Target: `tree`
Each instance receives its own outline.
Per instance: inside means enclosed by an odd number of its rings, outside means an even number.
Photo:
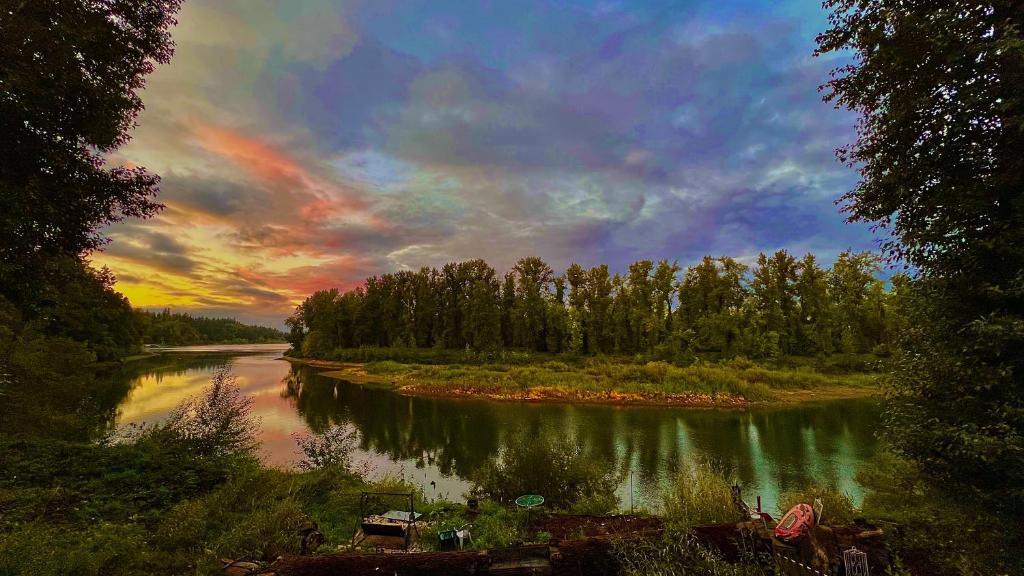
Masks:
[[[459,265],[465,269],[469,287],[465,304],[466,330],[465,341],[471,348],[478,350],[491,350],[499,348],[501,343],[500,289],[495,270],[482,260],[478,259]]]
[[[35,299],[39,314],[34,323],[42,327],[47,336],[68,338],[82,343],[102,361],[114,360],[121,356],[136,353],[141,345],[141,337],[135,315],[126,298],[113,289],[114,278],[109,269],[94,270],[78,258],[64,257],[48,260],[44,271],[50,281],[40,286]]]
[[[672,331],[672,305],[675,298],[677,283],[677,275],[681,269],[677,262],[670,263],[666,260],[661,260],[658,264],[652,281],[655,295],[655,317],[659,320],[656,330],[655,340],[659,342],[664,341]]]
[[[540,257],[527,257],[519,260],[513,268],[516,280],[516,295],[512,322],[514,342],[518,346],[544,352],[546,346],[545,319],[547,315],[547,298],[553,278],[553,270]]]
[[[799,263],[784,251],[763,257],[749,288],[747,267],[731,257],[705,257],[677,282],[678,264],[643,260],[631,264],[627,274],[610,276],[607,264],[586,270],[574,263],[558,278],[539,257],[524,258],[499,281],[498,273],[482,260],[447,263],[440,271],[425,267],[418,272],[402,271],[368,278],[363,286],[347,292],[326,289],[310,295],[287,321],[293,352],[317,357],[337,349],[366,346],[490,350],[513,347],[550,353],[641,354],[685,362],[697,351],[726,357],[742,354],[762,358],[775,358],[783,354],[829,353],[844,343],[847,351],[888,351],[876,345],[886,343],[893,326],[902,325],[893,314],[884,283],[877,278],[877,259],[869,255],[844,253],[830,271],[821,270],[810,253]],[[282,338],[281,334],[169,313],[147,322],[145,337],[166,343],[240,337],[242,328],[248,329],[249,338]]]
[[[501,293],[500,316],[502,341],[505,347],[510,347],[514,345],[513,320],[513,312],[515,305],[515,276],[513,272],[509,271],[504,275]]]
[[[773,332],[778,335],[780,350],[785,353],[793,352],[797,325],[795,284],[796,280],[796,260],[783,249],[769,257],[762,253],[758,256],[758,264],[753,273],[753,279],[750,286],[753,295],[766,332]]]
[[[824,88],[826,100],[860,113],[857,141],[839,151],[839,159],[859,168],[861,181],[842,198],[851,220],[869,221],[890,234],[884,246],[890,261],[902,261],[912,266],[916,276],[900,298],[909,315],[893,365],[893,399],[887,412],[887,433],[895,451],[920,463],[927,474],[964,496],[974,495],[1019,517],[1024,504],[1024,189],[1024,3],[1012,0],[969,3],[948,1],[828,0],[831,27],[819,36],[817,54],[852,51],[852,62],[835,70]]]
[[[614,349],[611,312],[613,300],[613,282],[606,264],[591,267],[587,274],[587,307],[590,313],[587,329],[587,338],[590,343],[592,353],[611,353]]]
[[[747,268],[732,258],[724,257],[716,259],[706,255],[700,263],[688,268],[679,286],[679,302],[676,329],[681,335],[682,343],[695,350],[711,350],[725,352],[732,352],[740,333],[742,317],[741,310],[747,295],[745,280]]]
[[[798,348],[808,354],[833,352],[834,348],[832,339],[831,312],[832,308],[829,293],[826,273],[818,265],[814,254],[807,253],[798,265],[798,275],[794,286],[799,303]]]
[[[629,267],[627,281],[629,292],[628,300],[629,304],[628,318],[631,341],[629,345],[629,350],[637,352],[646,350],[653,345],[651,337],[657,323],[653,313],[655,301],[654,288],[651,277],[653,262],[649,260],[642,260],[633,263]]]
[[[847,342],[838,346],[843,353],[865,352],[869,347],[879,343],[879,336],[872,338],[868,334],[869,317],[872,313],[870,299],[874,291],[876,301],[878,288],[876,276],[880,270],[879,258],[869,253],[854,254],[845,250],[837,259],[828,274],[829,293],[833,306],[837,342]]]
[[[77,257],[103,246],[102,227],[125,217],[149,217],[161,207],[153,200],[159,178],[140,167],[107,167],[105,155],[126,143],[142,105],[138,92],[156,63],[168,63],[174,48],[169,31],[180,2],[176,0],[34,0],[30,2],[5,2],[0,12],[0,103],[0,202],[0,292],[21,307],[32,308],[35,289],[43,280],[48,259],[63,256]]]
[[[566,281],[564,277],[556,277],[553,281],[554,291],[548,301],[546,324],[547,351],[555,353],[565,352],[570,346],[570,316],[565,305],[565,285]]]
[[[569,284],[568,302],[569,332],[570,348],[575,352],[589,352],[594,345],[589,341],[587,331],[591,322],[590,318],[591,314],[588,304],[589,299],[589,292],[588,275],[581,265],[574,263],[567,268],[564,279]]]

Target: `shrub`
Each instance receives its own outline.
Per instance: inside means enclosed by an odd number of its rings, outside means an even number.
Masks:
[[[701,461],[682,465],[677,472],[671,485],[662,495],[663,510],[669,530],[676,533],[682,533],[697,525],[735,521],[741,519],[732,499],[731,487],[722,471],[709,462]]]
[[[473,522],[472,539],[474,548],[506,548],[524,542],[526,538],[527,526],[527,515],[525,511],[517,509],[503,507],[491,502],[486,502],[481,505],[481,513]]]
[[[211,382],[198,397],[185,401],[174,410],[165,423],[148,430],[145,434],[163,441],[178,442],[187,447],[195,456],[229,457],[254,455],[258,447],[257,436],[260,422],[251,415],[252,397],[243,396],[229,367],[223,367],[215,372]]]
[[[618,498],[614,493],[602,492],[581,497],[569,507],[569,512],[573,514],[600,516],[609,514],[613,512],[618,508],[619,502]]]
[[[643,367],[643,371],[647,378],[648,379],[659,384],[664,382],[667,375],[672,367],[668,362],[662,361],[649,361]]]
[[[563,431],[543,430],[537,434],[530,434],[524,429],[515,429],[499,455],[491,459],[473,473],[474,491],[502,502],[509,502],[524,494],[541,494],[550,507],[566,509],[586,499],[597,498],[613,499],[617,483],[609,461],[587,457],[583,444],[565,435]]]
[[[911,573],[941,576],[959,576],[967,574],[1024,574],[1024,556],[1018,552],[1024,544],[1024,528],[1012,512],[1000,514],[991,508],[972,501],[967,493],[951,494],[939,488],[932,479],[923,474],[919,466],[910,461],[902,459],[883,448],[857,472],[857,480],[867,490],[862,508],[864,517],[887,528],[889,546]]]
[[[384,360],[382,361],[375,361],[367,363],[364,368],[368,374],[382,375],[400,374],[410,372],[413,368],[408,365],[391,360]]]
[[[358,439],[358,433],[354,427],[343,425],[334,425],[323,433],[304,436],[295,436],[302,458],[297,464],[300,469],[307,470],[330,468],[334,467],[347,470],[351,463],[351,455],[356,446]]]

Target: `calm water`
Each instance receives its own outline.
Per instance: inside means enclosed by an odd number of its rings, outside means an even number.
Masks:
[[[355,426],[361,441],[356,463],[374,475],[397,474],[423,487],[428,495],[460,497],[469,486],[466,478],[475,467],[500,450],[508,429],[525,426],[535,434],[577,434],[594,457],[613,461],[623,478],[619,496],[624,507],[630,507],[630,471],[635,504],[654,503],[659,489],[679,462],[707,456],[727,466],[743,487],[748,502],[760,493],[767,510],[774,511],[779,492],[814,482],[835,484],[859,500],[862,491],[853,478],[856,467],[873,453],[879,408],[872,400],[842,401],[788,408],[756,409],[747,411],[525,403],[408,397],[384,389],[362,386],[318,375],[315,369],[292,367],[287,361],[277,360],[285,347],[277,345],[235,347],[204,347],[171,350],[134,367],[130,391],[118,409],[118,423],[159,421],[184,399],[199,393],[215,369],[229,363],[243,391],[254,397],[254,412],[261,420],[262,457],[269,463],[287,467],[297,459],[294,435],[321,431],[336,423]]]

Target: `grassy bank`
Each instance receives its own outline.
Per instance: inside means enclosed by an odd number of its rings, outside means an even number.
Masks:
[[[298,474],[261,467],[254,459],[198,459],[173,449],[147,442],[116,447],[50,442],[25,442],[0,445],[9,466],[0,479],[0,535],[0,574],[219,574],[219,558],[273,559],[279,554],[300,552],[299,528],[304,523],[315,520],[333,543],[349,537],[356,518],[359,493],[368,484],[354,475],[321,470]]]
[[[446,396],[473,396],[506,400],[565,401],[700,406],[740,406],[750,403],[782,403],[868,396],[878,392],[877,375],[864,369],[851,371],[820,360],[818,365],[796,359],[770,366],[739,359],[717,362],[698,360],[685,367],[657,360],[596,358],[537,358],[531,361],[521,358],[470,363],[429,363],[381,359],[363,362],[293,359],[326,370],[323,375],[360,383],[395,387],[405,393]],[[399,352],[398,359],[407,357]]]

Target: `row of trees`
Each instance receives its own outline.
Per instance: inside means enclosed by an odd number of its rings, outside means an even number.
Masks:
[[[307,298],[287,321],[294,350],[306,356],[326,355],[335,349],[368,346],[489,350],[511,348],[553,353],[614,354],[657,353],[666,356],[685,351],[769,357],[785,354],[804,355],[869,352],[887,344],[892,322],[892,298],[879,276],[879,259],[869,254],[842,253],[831,268],[822,268],[812,253],[798,259],[783,250],[770,255],[761,254],[752,270],[735,259],[707,257],[684,271],[676,262],[643,260],[631,264],[625,274],[611,274],[606,264],[587,269],[575,263],[559,276],[539,257],[522,258],[503,277],[481,259],[372,277],[354,291],[320,290]]]
[[[165,345],[187,345],[217,343],[257,343],[280,342],[285,341],[285,334],[275,328],[244,324],[234,319],[196,316],[185,313],[172,313],[168,308],[157,313],[141,310],[136,311],[136,320],[144,342]]]

